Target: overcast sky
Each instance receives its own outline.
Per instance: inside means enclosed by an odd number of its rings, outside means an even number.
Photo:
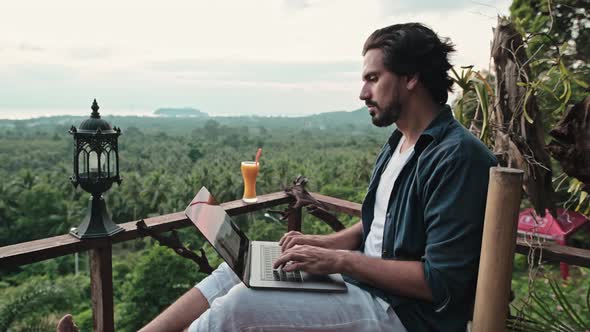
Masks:
[[[0,1],[0,118],[15,117],[33,109],[57,112],[87,114],[93,98],[97,98],[103,112],[124,114],[151,111],[159,107],[194,107],[211,114],[299,115],[338,110],[351,110],[363,106],[358,97],[360,87],[361,49],[365,39],[375,29],[395,23],[418,21],[427,24],[442,36],[451,38],[458,50],[453,59],[454,65],[474,65],[479,68],[488,68],[490,43],[497,14],[507,14],[510,1],[502,0],[353,0],[258,0],[242,1],[206,0],[103,0],[99,1],[63,0],[42,1],[34,0]]]

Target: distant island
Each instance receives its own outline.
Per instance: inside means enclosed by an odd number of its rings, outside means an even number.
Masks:
[[[208,117],[208,114],[197,109],[191,108],[185,107],[187,108],[160,108],[155,111],[154,114],[159,116],[168,117]]]

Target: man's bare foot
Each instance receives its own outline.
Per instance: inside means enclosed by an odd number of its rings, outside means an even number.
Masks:
[[[63,317],[62,317],[58,323],[57,328],[57,332],[80,332],[78,327],[77,327],[73,321],[72,314],[68,314]]]

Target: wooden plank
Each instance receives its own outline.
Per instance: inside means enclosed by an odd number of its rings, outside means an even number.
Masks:
[[[562,262],[573,265],[590,268],[590,250],[560,245],[553,242],[544,242],[542,245],[542,252],[537,254],[541,254],[543,259]],[[530,244],[521,238],[517,238],[516,252],[521,254],[528,255],[531,248]]]
[[[310,194],[316,199],[321,202],[328,206],[332,210],[354,216],[359,217],[361,216],[361,204],[348,201],[323,195],[315,193]]]
[[[0,269],[6,269],[17,266],[45,260],[74,253],[102,247],[110,243],[115,243],[132,240],[141,236],[136,227],[136,221],[120,224],[125,230],[110,238],[102,239],[92,239],[80,240],[68,234],[6,246],[0,248]],[[257,203],[247,204],[240,200],[232,201],[220,204],[232,216],[256,211],[278,205],[289,203],[291,199],[283,192],[278,192],[265,195],[259,195]],[[163,232],[184,227],[191,225],[183,211],[170,214],[144,219],[147,225],[157,232]]]
[[[105,242],[103,240],[91,239],[82,241],[70,235],[61,235],[58,236],[7,246],[0,248],[0,269],[6,269],[21,265],[28,264],[78,252],[84,251],[102,246]]]
[[[225,208],[228,214],[233,216],[261,210],[271,207],[283,204],[287,204],[293,200],[283,192],[277,192],[272,194],[262,195],[257,197],[257,202],[249,204],[243,202],[241,199],[220,204]]]
[[[551,242],[544,242],[542,251],[542,257],[545,259],[556,262],[563,262],[572,265],[590,268],[590,250],[561,245]],[[359,217],[361,216],[361,204],[323,195],[316,193],[312,193],[312,196],[321,202],[329,206],[332,210]],[[515,252],[521,254],[528,255],[530,248],[529,244],[523,238],[518,238],[517,240]]]
[[[48,238],[2,247],[0,247],[0,269],[5,269],[91,249],[106,245],[104,240],[87,240],[81,241],[69,235],[62,235]],[[555,261],[561,261],[568,264],[590,268],[590,250],[581,249],[567,246],[562,246],[547,242],[543,251],[543,257]],[[290,198],[281,192],[258,196],[258,202],[253,204],[246,204],[239,200],[227,202],[221,204],[231,216],[255,211],[290,202]],[[183,212],[169,214],[145,219],[147,225],[154,228],[156,232],[163,232],[185,227],[190,225]],[[361,204],[356,203],[315,193],[311,195],[335,211],[355,216],[360,217]],[[125,230],[109,240],[114,243],[131,240],[140,237],[135,225],[136,221],[120,224]],[[530,248],[523,240],[517,239],[516,253],[527,254]]]
[[[114,332],[114,311],[113,294],[112,271],[112,247],[108,244],[107,246],[90,249],[91,268],[90,266],[91,288],[91,292],[93,319],[93,330],[100,332]]]

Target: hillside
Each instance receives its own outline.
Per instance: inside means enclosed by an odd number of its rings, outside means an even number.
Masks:
[[[208,114],[197,109],[191,108],[185,107],[187,108],[160,108],[154,111],[154,115],[166,117],[198,117],[205,118],[209,116]]]
[[[221,127],[243,127],[258,128],[259,130],[284,128],[286,129],[317,130],[344,129],[357,134],[367,131],[373,131],[392,130],[377,128],[373,126],[365,107],[352,111],[338,111],[298,117],[272,116],[274,117],[260,116],[209,116],[205,113],[198,111],[202,116],[181,117],[172,115],[160,117],[120,116],[106,116],[102,117],[113,125],[121,128],[125,134],[126,129],[133,127],[149,132],[150,131],[165,132],[172,135],[180,134],[181,135],[206,126]],[[21,131],[32,128],[40,132],[67,131],[72,125],[77,126],[88,117],[80,116],[54,116],[22,120],[0,120],[0,132]]]

